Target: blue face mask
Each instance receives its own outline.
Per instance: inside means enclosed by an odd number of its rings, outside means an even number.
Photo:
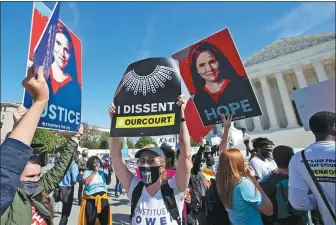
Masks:
[[[28,198],[30,198],[34,193],[35,195],[36,190],[38,186],[38,182],[28,181],[21,181],[19,187],[21,188]]]
[[[93,166],[96,167],[100,167],[100,163],[98,162],[94,162]]]

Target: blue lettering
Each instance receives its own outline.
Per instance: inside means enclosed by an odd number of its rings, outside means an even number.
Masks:
[[[56,114],[55,109],[56,111],[56,106],[54,105],[50,105],[49,110],[50,110],[49,114],[49,118],[53,120],[56,119]]]
[[[80,123],[80,118],[81,114],[78,112],[76,112],[76,124],[79,125]]]
[[[228,107],[227,107],[223,105],[222,105],[218,107],[217,110],[217,114],[220,115],[226,115],[230,112],[229,111]],[[221,112],[222,109],[226,110],[224,111],[226,112]]]
[[[209,109],[213,112],[207,112],[209,111],[205,110],[204,111],[208,120],[211,120],[211,116],[213,116],[215,120],[216,118],[217,120],[217,115],[214,108]]]
[[[139,224],[141,223],[142,219],[140,216],[136,216],[136,223]]]
[[[68,115],[68,111],[65,107],[65,115],[64,122],[67,122],[68,118],[66,115]]]
[[[146,218],[146,225],[154,225],[156,220],[156,218]]]
[[[234,103],[230,103],[229,106],[231,111],[233,115],[237,113],[235,111],[240,108],[240,107],[239,103],[235,102]]]
[[[75,116],[75,112],[71,110],[70,110],[68,115],[68,119],[70,123],[74,123],[75,121],[74,117],[72,120],[71,115]]]
[[[47,105],[44,110],[42,114],[41,115],[42,118],[46,117],[48,113],[48,105]]]
[[[242,107],[244,112],[248,112],[252,111],[251,107],[249,103],[249,100],[247,99],[240,101],[240,103]]]
[[[64,110],[65,109],[61,107],[59,106],[57,107],[59,111],[59,121],[62,121],[62,114]]]
[[[162,225],[166,225],[167,224],[166,219],[166,217],[160,217],[160,224]]]

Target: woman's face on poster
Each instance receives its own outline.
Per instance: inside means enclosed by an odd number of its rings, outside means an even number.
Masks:
[[[215,55],[210,51],[205,51],[201,53],[200,53],[197,58],[196,61],[196,68],[198,73],[204,80],[212,82],[216,81],[218,77],[219,73],[219,63],[215,57]]]
[[[62,70],[68,63],[70,56],[69,49],[70,47],[68,38],[62,33],[56,33],[54,50],[53,53],[54,59],[55,61]]]

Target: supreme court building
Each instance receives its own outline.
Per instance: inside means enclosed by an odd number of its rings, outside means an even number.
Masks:
[[[292,96],[292,92],[297,89],[303,88],[335,77],[335,32],[312,35],[301,36],[279,39],[252,55],[244,62],[245,69],[253,86],[256,95],[263,112],[262,116],[242,120],[235,122],[235,125],[246,129],[251,138],[263,136],[271,139],[277,145],[281,144],[290,146],[294,148],[303,148],[314,142],[314,138],[311,132],[304,131]],[[211,136],[223,129],[221,125],[217,125],[209,135]],[[241,131],[237,132],[233,127],[234,134],[240,135]]]

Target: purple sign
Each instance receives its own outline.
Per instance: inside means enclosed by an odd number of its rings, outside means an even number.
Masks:
[[[54,50],[56,32],[59,19],[60,6],[61,2],[57,2],[50,17],[46,26],[34,51],[34,71],[37,71],[40,66],[44,66],[44,76],[46,80],[49,78],[49,73],[51,65],[53,62],[53,48]]]

